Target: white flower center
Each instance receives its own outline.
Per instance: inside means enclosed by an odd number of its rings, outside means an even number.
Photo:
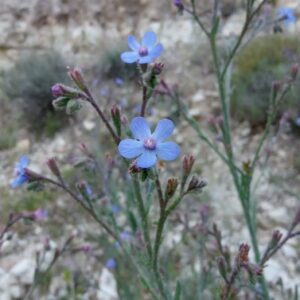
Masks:
[[[151,137],[149,137],[145,139],[144,142],[144,147],[149,150],[154,150],[156,147],[156,141]]]

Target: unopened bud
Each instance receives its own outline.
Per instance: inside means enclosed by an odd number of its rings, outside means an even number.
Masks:
[[[239,248],[239,252],[238,257],[239,261],[243,263],[247,263],[249,260],[249,256],[250,246],[248,244],[244,243],[242,243]]]
[[[47,161],[47,165],[50,170],[55,176],[60,178],[61,176],[61,175],[57,162],[56,158],[53,157],[53,158],[48,159]]]
[[[90,252],[91,252],[92,248],[90,244],[84,244],[81,248],[82,251],[87,253]]]
[[[295,216],[292,222],[290,231],[292,231],[300,222],[300,207],[299,207]]]
[[[187,192],[190,192],[196,190],[200,190],[206,186],[206,182],[202,180],[200,180],[195,176],[194,175],[189,183],[188,187]]]
[[[25,174],[25,175],[28,179],[30,181],[34,181],[39,180],[43,177],[41,175],[35,172],[30,169],[26,168],[24,168]]]
[[[60,83],[58,83],[53,86],[52,87],[52,94],[54,98],[62,97],[66,97],[70,98],[79,97],[79,91],[73,88]]]
[[[184,6],[182,0],[173,0],[173,4],[177,7],[178,11],[178,12],[182,14],[184,10]]]
[[[283,235],[282,234],[279,230],[275,230],[272,235],[271,241],[270,242],[268,248],[271,249],[277,246],[281,239]]]
[[[118,105],[114,104],[111,109],[111,114],[113,122],[117,132],[118,136],[121,136],[121,118],[120,109]]]
[[[178,186],[178,180],[175,178],[169,178],[167,184],[165,193],[166,197],[166,199],[170,199],[174,194],[175,193]]]
[[[71,78],[80,90],[86,91],[87,89],[83,76],[83,75],[80,69],[78,68],[72,68],[68,73]]]
[[[160,62],[156,63],[155,63],[152,68],[152,71],[153,75],[158,75],[162,73],[164,67],[164,63]]]
[[[195,157],[191,154],[186,154],[183,158],[182,164],[184,175],[185,176],[187,177],[190,174],[195,161]]]
[[[226,282],[227,280],[227,271],[225,258],[223,256],[219,256],[217,259],[217,263],[219,272],[222,277],[223,277]]]
[[[292,80],[295,80],[297,76],[299,69],[299,64],[295,63],[295,65],[294,63],[291,69],[291,76]]]

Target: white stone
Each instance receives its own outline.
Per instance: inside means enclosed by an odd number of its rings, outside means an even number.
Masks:
[[[116,281],[114,276],[108,269],[104,268],[103,269],[100,276],[99,285],[99,289],[97,292],[97,299],[100,300],[115,300],[119,299],[117,291],[117,286]]]
[[[36,266],[35,260],[27,258],[25,258],[14,265],[10,271],[10,273],[17,277],[20,281],[21,283],[26,284],[32,284],[32,283],[34,279],[35,269],[35,264]]]

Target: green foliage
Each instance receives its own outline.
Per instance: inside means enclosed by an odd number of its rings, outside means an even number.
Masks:
[[[2,86],[4,91],[10,100],[16,101],[22,113],[22,119],[30,130],[40,133],[45,130],[46,135],[52,135],[66,123],[67,118],[65,113],[55,111],[52,105],[53,95],[52,97],[51,86],[58,82],[66,82],[67,78],[66,71],[66,63],[61,55],[54,51],[44,52],[38,52],[30,52],[20,57],[13,68],[4,73]]]
[[[293,36],[277,35],[266,36],[257,38],[248,45],[238,56],[236,62],[236,68],[233,75],[233,85],[232,110],[233,116],[240,120],[248,120],[252,126],[265,123],[266,121],[271,89],[272,81],[281,79],[288,74],[292,64],[300,60],[300,39]],[[300,85],[296,83],[293,89],[287,96],[279,112],[288,111],[294,112],[299,109],[300,99],[298,96],[300,91]]]

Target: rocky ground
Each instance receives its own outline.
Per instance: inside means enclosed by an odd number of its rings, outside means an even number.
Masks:
[[[0,16],[0,66],[5,69],[11,66],[20,53],[28,49],[56,47],[66,54],[71,54],[83,67],[91,55],[98,55],[102,49],[119,42],[131,33],[141,34],[149,28],[157,33],[165,47],[164,58],[166,65],[164,76],[170,85],[177,84],[182,95],[181,99],[191,107],[191,113],[207,127],[208,116],[218,111],[217,92],[210,65],[205,54],[207,48],[200,32],[188,16],[178,16],[169,1],[124,1],[120,0],[108,1],[63,1],[59,0],[49,1],[35,0],[19,1],[3,0]],[[269,143],[267,151],[272,151],[267,166],[261,163],[255,176],[259,183],[254,191],[257,199],[259,240],[262,248],[266,245],[273,229],[281,229],[284,233],[299,203],[300,186],[300,172],[294,166],[294,159],[299,151],[300,139],[284,131]],[[208,194],[215,218],[222,227],[226,242],[234,248],[241,243],[249,241],[249,237],[243,221],[238,199],[225,166],[203,143],[194,138],[195,135],[184,122],[174,135],[185,151],[191,149],[202,169],[202,174],[208,182]],[[0,196],[1,202],[17,195],[9,187],[13,163],[20,154],[29,153],[32,162],[31,167],[39,172],[45,169],[45,162],[47,157],[55,156],[62,160],[74,151],[74,144],[88,139],[98,124],[95,115],[87,108],[79,122],[59,133],[52,139],[46,139],[35,141],[34,137],[25,131],[19,134],[20,138],[15,148],[0,152]],[[49,233],[47,220],[31,227],[16,226],[16,231],[1,247],[0,258],[0,300],[23,299],[24,290],[32,283],[35,264],[35,252],[42,247],[45,238]],[[289,242],[276,257],[270,261],[265,271],[267,279],[274,283],[281,277],[287,288],[299,283],[300,266],[299,262],[300,248],[300,241],[295,239]],[[253,133],[249,125],[245,123],[233,123],[235,151],[241,162],[251,158],[261,133]],[[96,287],[93,291],[87,291],[85,299],[116,299],[114,278],[110,271],[99,264],[100,272],[96,273],[91,269],[86,270],[92,277]],[[239,31],[243,15],[238,9],[222,25],[222,33],[226,38]],[[124,95],[137,101],[140,96],[135,87],[117,87],[111,82],[104,83],[116,90],[116,98]],[[59,276],[53,279],[50,286],[50,295],[44,299],[57,299],[59,291],[62,297],[64,292],[63,279]],[[68,211],[67,196],[58,195],[50,211],[61,216]],[[71,221],[66,226],[66,232],[74,233],[83,244],[82,236],[90,225],[85,220],[78,229]],[[80,256],[80,265],[92,265],[102,253],[100,248],[93,257],[84,255]],[[297,0],[281,0],[281,4],[297,8],[300,15],[300,6]],[[51,241],[48,256],[53,255],[57,246],[55,242]],[[154,110],[155,119],[165,114],[159,110]],[[300,29],[300,21],[290,30],[295,31]],[[195,42],[195,34],[200,38]],[[5,218],[3,211],[0,217]]]

